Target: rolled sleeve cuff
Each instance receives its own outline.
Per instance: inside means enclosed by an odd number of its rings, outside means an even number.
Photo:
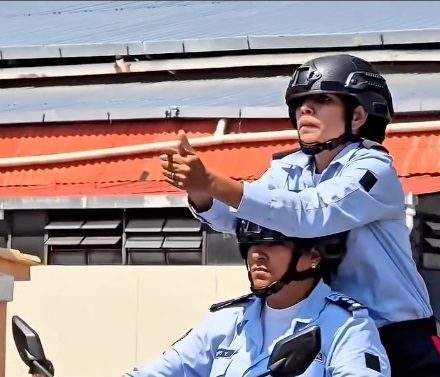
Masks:
[[[226,212],[228,212],[228,207],[224,204],[214,199],[211,208],[206,211],[198,213],[187,196],[188,206],[193,216],[202,222],[209,224],[214,223]]]

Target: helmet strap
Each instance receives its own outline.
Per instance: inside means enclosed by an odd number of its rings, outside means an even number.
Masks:
[[[348,142],[354,142],[360,139],[351,134],[351,131],[349,136],[346,131],[344,134],[339,137],[330,140],[322,143],[318,142],[312,143],[306,143],[299,139],[299,143],[302,151],[307,155],[315,155],[325,150],[329,151],[334,149]]]
[[[301,140],[299,135],[299,143],[302,151],[307,155],[315,155],[323,151],[329,151],[334,149],[348,142],[355,142],[360,141],[360,137],[352,133],[352,124],[353,114],[355,107],[359,104],[349,101],[345,101],[345,126],[344,133],[340,136],[336,138],[323,142],[306,143]]]
[[[300,258],[302,254],[301,252],[295,252],[290,263],[286,272],[278,281],[273,282],[267,286],[262,288],[255,288],[253,283],[252,278],[249,267],[246,260],[245,262],[248,273],[248,278],[251,284],[250,289],[254,295],[260,298],[265,298],[273,294],[277,293],[286,285],[294,281],[300,281],[305,280],[311,278],[317,278],[318,276],[319,267],[315,269],[310,268],[304,271],[297,271],[297,265]]]

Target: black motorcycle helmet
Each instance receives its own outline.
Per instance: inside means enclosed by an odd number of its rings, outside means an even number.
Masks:
[[[321,278],[328,283],[336,271],[346,251],[346,240],[349,232],[344,232],[328,236],[313,238],[300,238],[288,237],[280,233],[260,226],[249,221],[240,219],[237,224],[236,231],[240,254],[245,262],[248,273],[248,277],[251,284],[251,290],[257,297],[266,297],[279,291],[287,284],[293,281],[299,281],[314,277],[317,280]],[[295,249],[290,263],[285,273],[280,280],[274,282],[268,286],[261,289],[254,288],[247,261],[247,256],[249,248],[254,244],[269,242],[279,242],[281,241],[291,241],[295,244]],[[302,254],[312,249],[313,247],[321,254],[321,260],[317,268],[299,272],[297,269],[297,264]]]
[[[385,130],[394,115],[392,97],[384,77],[366,61],[354,56],[343,54],[320,57],[309,61],[299,67],[293,74],[286,92],[285,99],[289,109],[289,116],[294,128],[297,128],[295,112],[304,97],[316,94],[335,94],[342,98],[346,106],[346,124],[344,134],[337,138],[323,143],[313,143],[309,144],[300,142],[301,147],[306,154],[315,154],[325,150],[331,150],[348,141],[355,141],[363,138],[382,143],[385,138]],[[354,110],[360,104],[366,111],[368,115],[366,122],[360,129],[360,134],[356,136],[352,134],[351,123]]]

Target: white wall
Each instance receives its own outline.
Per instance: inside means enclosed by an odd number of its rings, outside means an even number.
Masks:
[[[18,356],[12,336],[10,321],[11,315],[18,314],[38,332],[45,349],[46,355],[55,365],[56,377],[102,377],[119,376],[133,367],[144,363],[158,355],[172,343],[206,316],[212,303],[247,293],[249,289],[245,267],[237,266],[218,267],[214,266],[89,266],[85,267],[61,266],[38,266],[32,268],[32,278],[30,282],[15,282],[14,301],[8,304],[8,322],[6,368],[6,377],[27,376],[27,368]]]

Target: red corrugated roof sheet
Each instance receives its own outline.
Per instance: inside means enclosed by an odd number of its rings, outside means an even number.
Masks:
[[[176,194],[180,192],[162,181],[157,153],[132,156],[28,167],[8,168],[0,168],[0,197],[35,196],[119,195]],[[162,121],[120,122],[110,124],[94,123],[88,124],[43,125],[2,127],[2,136],[0,140],[0,157],[33,156],[139,144],[176,139],[177,131],[181,128],[186,130],[189,138],[211,135],[215,129],[216,121],[176,120]],[[440,191],[440,133],[392,134],[388,136],[385,144],[394,157],[396,166],[406,191],[417,193],[428,193]],[[251,180],[259,177],[268,166],[273,153],[297,146],[295,142],[287,143],[277,142],[224,145],[208,149],[199,149],[203,159],[211,168],[233,177]],[[241,122],[231,122],[229,132],[250,132],[289,129],[287,120],[248,120]],[[143,170],[150,172],[147,182],[137,182]]]

